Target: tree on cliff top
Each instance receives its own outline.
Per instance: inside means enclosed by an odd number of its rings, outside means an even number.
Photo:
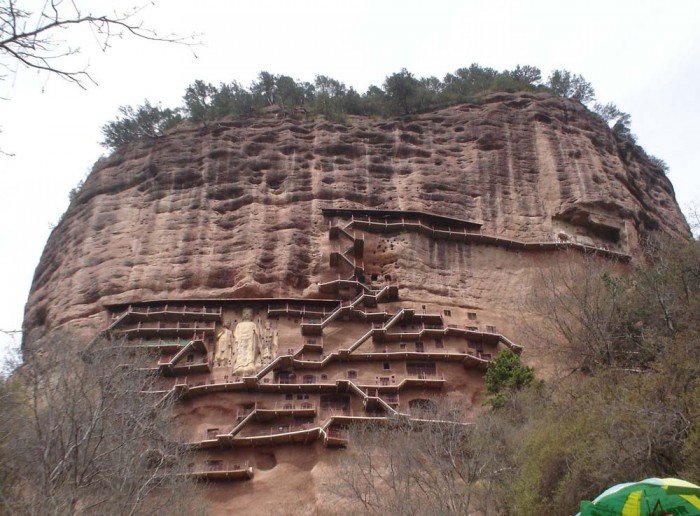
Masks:
[[[104,144],[114,148],[119,148],[131,141],[162,136],[166,130],[182,120],[179,111],[152,105],[147,101],[142,105],[135,109],[129,106],[119,108],[121,116],[103,128]]]
[[[595,93],[591,83],[587,81],[580,75],[574,74],[566,70],[554,70],[548,80],[547,86],[557,95],[564,97],[573,99],[585,104],[591,101],[595,98]]]
[[[419,93],[421,90],[421,83],[407,69],[403,68],[397,73],[392,74],[385,79],[384,86],[384,90],[389,100],[396,105],[397,109],[404,114],[408,114],[416,110],[420,105]]]
[[[223,83],[218,86],[198,80],[187,88],[184,97],[184,106],[157,114],[165,120],[164,128],[173,125],[180,120],[169,115],[182,112],[189,120],[206,125],[210,121],[229,116],[244,118],[262,114],[268,106],[276,105],[282,108],[282,116],[298,117],[322,115],[332,122],[345,123],[347,115],[382,116],[410,115],[461,103],[481,103],[485,94],[497,92],[544,91],[588,105],[594,100],[595,93],[591,84],[583,76],[564,70],[555,70],[544,83],[540,69],[529,65],[518,65],[514,69],[500,71],[474,63],[445,75],[442,80],[437,77],[417,77],[405,68],[386,77],[381,87],[372,84],[363,95],[332,77],[317,75],[314,83],[296,80],[289,76],[262,71],[247,89],[237,82]],[[630,145],[653,168],[665,173],[669,167],[662,160],[646,154],[637,144],[630,127],[630,115],[620,111],[612,102],[604,105],[596,103],[592,108],[593,112],[607,123],[624,147]],[[130,124],[125,110],[137,113],[152,106],[148,103],[138,108],[120,108],[121,118],[105,124],[103,145],[115,150],[125,143],[150,136],[149,132],[131,131],[140,124]],[[108,136],[116,132],[122,133],[123,138],[113,138]]]
[[[472,63],[471,67],[458,69],[454,74],[447,74],[443,81],[436,77],[418,78],[405,69],[386,77],[382,87],[371,85],[363,95],[335,79],[324,75],[317,75],[313,83],[296,80],[289,76],[262,71],[247,89],[237,82],[223,83],[218,86],[199,80],[187,87],[182,108],[171,109],[171,113],[182,113],[191,121],[202,123],[228,116],[243,118],[262,113],[265,107],[276,105],[293,114],[296,108],[311,115],[323,115],[334,121],[343,121],[346,115],[404,115],[462,102],[476,102],[479,95],[492,91],[507,91],[534,90],[543,87],[540,83],[541,72],[538,68],[525,65],[501,72]],[[141,124],[125,124],[130,121],[127,111],[136,115],[143,111],[151,111],[152,104],[148,103],[136,108],[120,107],[120,118],[105,125],[103,145],[115,149],[130,141],[149,136],[149,131],[143,132],[131,130]],[[116,132],[121,133],[125,138],[111,137]],[[160,113],[165,118],[169,118],[167,113]]]

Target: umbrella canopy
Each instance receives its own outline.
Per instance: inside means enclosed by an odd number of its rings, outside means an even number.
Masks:
[[[655,478],[649,478],[639,482],[619,484],[608,489],[591,502],[585,501],[581,502],[579,516],[659,516],[669,515],[700,516],[700,486],[682,480],[670,478],[661,479]]]

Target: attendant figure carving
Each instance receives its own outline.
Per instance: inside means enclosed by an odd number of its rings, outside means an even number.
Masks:
[[[230,366],[232,362],[234,351],[234,340],[233,333],[230,329],[230,325],[227,324],[217,335],[217,339],[214,362],[216,367],[221,367]]]

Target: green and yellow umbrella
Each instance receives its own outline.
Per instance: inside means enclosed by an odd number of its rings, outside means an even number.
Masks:
[[[656,478],[649,478],[639,482],[619,484],[608,489],[591,502],[581,501],[579,516],[664,516],[669,515],[700,516],[700,486],[682,480],[671,478],[660,479]]]

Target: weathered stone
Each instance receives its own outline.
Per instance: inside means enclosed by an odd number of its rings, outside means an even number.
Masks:
[[[388,121],[350,116],[345,126],[319,119],[289,119],[273,109],[260,119],[216,121],[204,127],[186,123],[160,139],[136,143],[97,164],[77,198],[50,237],[36,272],[26,309],[24,345],[64,324],[92,334],[120,316],[116,329],[135,339],[185,339],[163,347],[164,388],[183,390],[176,422],[194,442],[200,442],[210,460],[248,461],[256,474],[249,484],[209,488],[212,512],[289,512],[283,502],[293,495],[299,512],[321,508],[320,484],[332,472],[322,449],[321,425],[329,410],[362,411],[386,393],[393,410],[407,413],[439,392],[475,412],[481,403],[483,366],[503,345],[522,344],[524,359],[544,371],[552,363],[519,335],[519,321],[528,317],[526,300],[542,271],[572,257],[562,249],[591,252],[616,260],[636,259],[643,239],[654,232],[688,238],[689,230],[675,200],[671,183],[637,150],[617,141],[605,124],[579,104],[542,93],[496,94],[479,105],[463,105]],[[313,427],[283,436],[303,435],[305,445],[278,446],[251,435],[225,437],[253,409],[285,402],[292,397],[298,419],[313,407]],[[350,380],[362,385],[367,399],[344,397]],[[428,351],[432,360],[409,358]],[[226,451],[207,451],[208,441]]]

